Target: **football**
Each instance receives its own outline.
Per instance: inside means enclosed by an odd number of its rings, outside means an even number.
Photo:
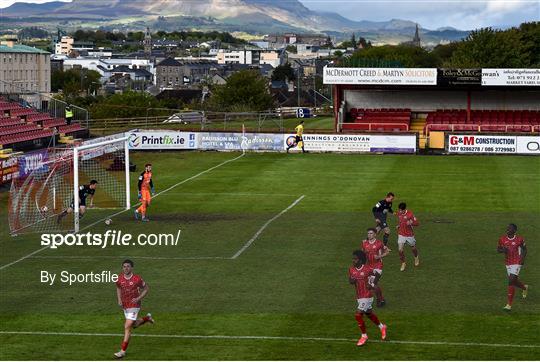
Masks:
[[[43,206],[42,209],[43,212],[47,212],[48,211],[48,207],[47,206]]]
[[[112,220],[110,219],[106,219],[105,222],[106,225],[110,225],[112,222]]]

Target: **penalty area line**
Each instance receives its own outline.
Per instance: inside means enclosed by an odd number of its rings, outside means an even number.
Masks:
[[[275,220],[284,214],[291,209],[302,200],[305,196],[306,195],[302,195],[286,208],[276,215],[270,219],[255,233],[253,237],[244,244],[241,249],[231,257],[231,259],[235,259],[241,255],[245,250],[251,246],[251,245],[270,224]]]
[[[346,338],[318,337],[313,337],[271,336],[257,336],[225,335],[185,335],[163,334],[133,334],[132,337],[153,338],[188,339],[213,339],[236,340],[271,340],[294,341],[313,341],[336,342],[356,342],[358,339]],[[540,345],[518,344],[508,344],[473,342],[458,342],[436,341],[421,341],[399,340],[388,340],[384,341],[378,340],[369,340],[369,343],[394,344],[429,345],[476,347],[516,348],[540,348]],[[38,335],[61,336],[77,336],[100,337],[123,337],[123,334],[117,333],[95,333],[73,332],[56,332],[34,331],[0,331],[0,335]]]
[[[195,175],[183,180],[160,192],[155,194],[154,198],[178,186],[194,179],[215,169],[229,163],[241,158],[246,155],[243,152],[242,154],[234,158],[224,161],[217,165],[207,169]],[[5,265],[0,266],[0,270],[5,269],[26,259],[44,250],[49,248],[49,245],[41,248],[34,251],[33,252]],[[113,214],[103,218],[95,222],[80,229],[81,232],[97,224],[121,214],[132,209],[141,204],[138,203],[128,209],[125,209]]]

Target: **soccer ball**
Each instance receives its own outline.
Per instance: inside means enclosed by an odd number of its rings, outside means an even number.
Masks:
[[[106,219],[105,222],[106,225],[110,225],[112,222],[112,220],[110,219]]]
[[[43,206],[42,209],[43,212],[47,212],[48,211],[48,207],[47,206]]]

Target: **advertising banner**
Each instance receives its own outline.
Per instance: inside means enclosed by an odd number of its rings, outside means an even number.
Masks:
[[[520,136],[498,135],[454,135],[452,134],[448,136],[448,153],[459,153],[463,154],[468,153],[505,154],[523,154],[540,155],[540,136]]]
[[[438,69],[438,75],[437,84],[441,86],[462,85],[481,85],[482,70],[478,68],[474,69],[464,69],[458,68],[450,69],[448,68]]]
[[[323,71],[323,80],[324,84],[350,84],[399,85],[437,85],[437,68],[353,68],[325,67]]]
[[[320,134],[303,134],[305,150],[315,152],[344,152],[367,153],[373,152],[396,153],[416,153],[416,135],[366,135]],[[295,142],[295,135],[291,134],[286,137],[285,142],[285,147],[287,147]]]
[[[18,157],[18,170],[19,172],[18,177],[23,178],[27,177],[32,171],[37,170],[43,169],[44,172],[48,167],[47,163],[49,159],[48,149],[44,149],[39,151],[28,153]]]
[[[529,154],[540,155],[540,136],[517,136],[517,154]]]
[[[165,131],[158,130],[154,131],[148,130],[150,131],[133,131],[126,134],[129,136],[129,148],[133,150],[141,150],[158,149],[162,150],[171,149],[198,149],[197,138],[197,133],[193,132]]]
[[[540,86],[540,69],[482,69],[482,86]]]
[[[15,157],[7,157],[9,158],[0,159],[0,185],[11,181],[16,175],[18,171],[18,159]]]
[[[198,148],[205,150],[223,150],[227,151],[242,150],[273,151],[282,151],[284,150],[283,146],[284,134],[267,134],[245,133],[207,132],[198,133]]]

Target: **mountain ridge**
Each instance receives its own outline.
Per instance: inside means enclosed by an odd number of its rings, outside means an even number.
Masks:
[[[343,40],[352,33],[367,34],[374,40],[389,35],[396,39],[408,39],[413,37],[416,23],[408,20],[392,19],[388,21],[352,20],[333,12],[312,11],[298,0],[279,1],[267,0],[199,0],[195,2],[188,0],[160,0],[152,1],[130,0],[112,0],[106,3],[101,0],[74,0],[68,3],[58,1],[41,4],[19,2],[0,10],[0,17],[24,20],[24,18],[35,17],[51,22],[60,19],[93,19],[102,19],[106,27],[107,20],[112,25],[120,20],[134,18],[130,25],[136,28],[153,23],[158,18],[177,18],[178,21],[168,24],[172,27],[182,27],[182,17],[201,18],[214,18],[215,30],[230,31],[241,31],[243,23],[249,26],[250,30],[263,34],[275,31],[299,31],[325,33],[343,33]],[[448,27],[431,30],[420,27],[422,33],[428,34],[428,41],[435,43],[460,39],[469,33]],[[265,19],[258,25],[253,19]],[[129,23],[125,27],[129,28]]]

